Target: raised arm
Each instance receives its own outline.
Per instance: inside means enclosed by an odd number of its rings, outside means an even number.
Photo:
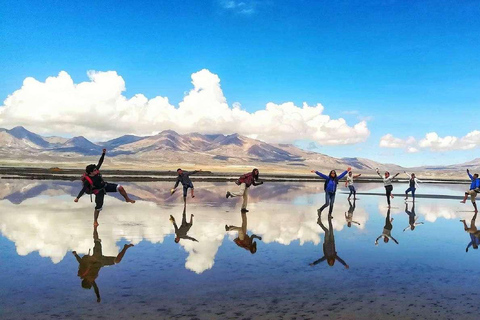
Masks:
[[[317,264],[322,262],[326,260],[326,258],[324,255],[323,257],[317,260],[312,263],[310,263],[310,267],[311,266],[317,265]]]
[[[470,179],[473,180],[474,178],[470,173],[468,168],[467,170],[467,173]]]
[[[362,175],[360,174],[353,176],[353,179],[356,179]]]
[[[329,179],[328,176],[327,176],[324,174],[318,171],[316,171],[312,170],[311,172],[316,174],[324,179]]]
[[[410,179],[411,175],[411,174],[405,171],[404,172]]]
[[[378,169],[376,169],[376,172],[379,177],[383,179],[383,178]]]
[[[348,172],[348,170],[345,171],[338,176],[338,178],[339,180],[343,178]]]
[[[103,151],[98,163],[96,167],[97,169],[98,170],[99,170],[103,163],[105,157],[106,151],[106,149],[103,149]]]

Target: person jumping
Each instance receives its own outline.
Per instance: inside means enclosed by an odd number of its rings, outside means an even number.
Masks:
[[[227,191],[226,196],[227,200],[230,197],[237,197],[242,196],[243,198],[242,208],[241,211],[244,212],[249,212],[246,208],[248,203],[248,190],[251,185],[256,186],[263,184],[263,181],[258,181],[259,177],[259,170],[255,168],[249,173],[243,175],[235,182],[239,187],[238,192],[233,192]]]
[[[469,195],[470,195],[472,204],[474,208],[474,212],[476,213],[478,212],[475,200],[477,195],[480,191],[480,182],[479,175],[476,173],[472,176],[469,171],[469,169],[467,169],[467,173],[471,181],[470,189],[464,193],[466,194],[461,202],[462,203],[466,203],[466,201]]]
[[[184,202],[186,201],[187,193],[187,192],[190,187],[191,191],[191,197],[195,199],[194,191],[194,187],[189,175],[193,175],[203,170],[196,170],[191,172],[183,171],[181,168],[177,169],[177,174],[178,174],[176,182],[173,189],[171,189],[171,194],[173,194],[180,183],[182,184],[183,188],[183,196]]]
[[[98,227],[98,218],[99,214],[102,209],[104,201],[104,197],[106,193],[119,192],[124,198],[126,202],[134,204],[136,202],[134,200],[130,199],[124,188],[121,185],[105,182],[99,170],[104,160],[106,152],[106,149],[104,149],[97,165],[91,164],[86,167],[84,175],[82,177],[83,185],[82,189],[74,200],[74,202],[78,202],[85,192],[90,195],[95,194],[95,202],[96,204],[94,212],[94,225]]]
[[[356,190],[354,184],[354,179],[356,179],[362,175],[360,174],[354,176],[351,170],[346,177],[345,186],[349,188],[350,192],[349,197],[348,195],[348,200],[350,200],[352,193],[354,197],[354,200],[357,200],[356,195]]]
[[[388,171],[385,172],[383,178],[377,167],[376,172],[376,173],[382,178],[386,192],[387,202],[389,209],[391,205],[390,200],[391,197],[393,199],[394,197],[392,193],[393,189],[392,181],[400,174],[398,173],[393,176],[392,177]]]
[[[416,177],[415,173],[411,173],[411,174],[404,171],[405,174],[410,178],[409,181],[409,187],[405,192],[405,200],[408,200],[408,193],[411,192],[412,194],[413,201],[415,201],[415,192],[418,187],[418,183],[422,183],[422,181],[421,181],[417,178]]]
[[[329,211],[329,215],[332,214],[335,198],[336,191],[339,180],[343,178],[347,173],[351,171],[350,167],[338,176],[337,175],[335,170],[331,170],[330,174],[327,176],[322,173],[318,171],[312,170],[311,172],[316,174],[324,179],[325,179],[324,189],[325,191],[325,203],[318,211],[319,215],[326,207],[330,206]]]

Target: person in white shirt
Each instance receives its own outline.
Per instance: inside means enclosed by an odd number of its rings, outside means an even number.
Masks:
[[[350,192],[348,199],[350,200],[352,193],[354,196],[354,200],[357,200],[356,195],[356,190],[354,184],[354,179],[356,179],[362,175],[360,174],[354,176],[351,170],[347,175],[345,183],[345,186],[349,188]]]
[[[393,188],[392,181],[400,174],[398,173],[393,176],[392,177],[388,171],[385,172],[384,176],[382,176],[377,167],[376,172],[381,178],[382,178],[386,192],[387,202],[389,209],[390,207],[390,198],[392,198],[393,200],[394,196],[392,194]]]

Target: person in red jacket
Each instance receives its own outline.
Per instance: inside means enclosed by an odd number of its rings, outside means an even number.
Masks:
[[[236,197],[241,196],[243,197],[242,212],[248,212],[248,210],[246,209],[248,201],[248,188],[252,185],[256,186],[264,183],[262,181],[258,181],[259,175],[259,170],[255,168],[249,173],[243,175],[235,182],[239,186],[239,190],[237,192],[233,192],[227,191],[226,196],[227,200],[230,197]]]

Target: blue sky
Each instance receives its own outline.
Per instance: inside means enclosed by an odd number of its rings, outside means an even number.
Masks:
[[[59,1],[5,1],[0,8],[0,101],[19,89],[27,76],[42,81],[64,70],[77,82],[88,81],[87,70],[107,71],[114,70],[125,80],[127,98],[140,92],[150,99],[158,95],[168,97],[171,104],[177,105],[191,88],[191,74],[205,68],[219,76],[224,94],[229,104],[238,101],[247,112],[264,109],[267,102],[281,103],[291,101],[297,105],[321,103],[325,108],[324,113],[335,119],[343,117],[351,127],[365,118],[371,134],[366,141],[352,145],[326,146],[319,145],[317,151],[339,157],[361,156],[384,162],[394,162],[405,165],[452,163],[476,159],[477,146],[468,150],[446,149],[442,152],[433,152],[426,148],[417,153],[407,153],[401,148],[379,148],[380,138],[389,133],[402,140],[412,135],[418,141],[429,132],[436,132],[440,137],[449,136],[462,137],[479,128],[476,114],[480,106],[480,3],[476,1],[236,1],[206,0],[202,1],[102,1],[65,2]]]

